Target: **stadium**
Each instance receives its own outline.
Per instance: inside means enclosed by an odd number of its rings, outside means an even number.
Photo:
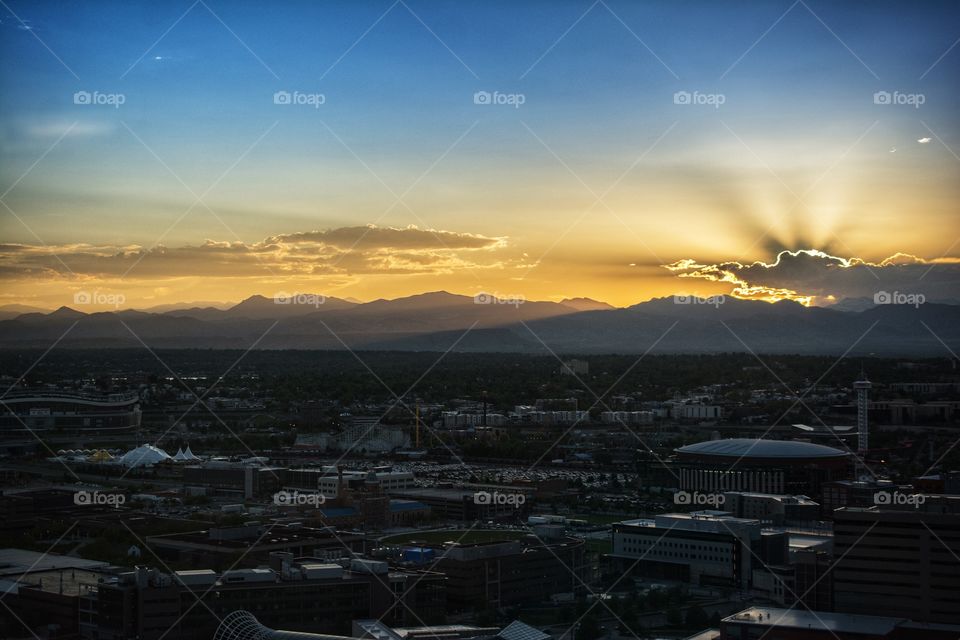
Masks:
[[[32,433],[48,431],[72,433],[112,433],[134,431],[141,425],[140,398],[136,392],[114,393],[37,389],[21,389],[10,392],[3,397],[3,406],[0,410],[0,430],[5,433]]]
[[[685,446],[674,450],[675,458],[671,465],[681,490],[703,492],[746,491],[781,494],[819,495],[822,483],[850,477],[851,453],[831,447],[807,442],[754,439],[727,439],[708,441]]]

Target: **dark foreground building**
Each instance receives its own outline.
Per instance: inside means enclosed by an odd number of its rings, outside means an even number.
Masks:
[[[367,560],[349,560],[346,567],[313,559],[278,558],[279,569],[265,568],[232,570],[218,574],[210,570],[178,571],[171,575],[142,567],[101,582],[89,591],[80,603],[81,632],[84,638],[99,640],[158,640],[162,637],[184,640],[209,640],[214,634],[220,621],[231,612],[241,609],[251,612],[266,625],[297,631],[310,631],[323,634],[349,635],[353,619],[375,618],[392,625],[418,625],[443,621],[445,609],[444,577],[440,574],[427,571],[391,571],[385,563]]]
[[[960,497],[924,496],[925,502],[916,508],[842,508],[834,512],[834,554],[836,559],[833,569],[835,611],[864,614],[883,612],[887,615],[904,617],[919,621],[960,624]]]

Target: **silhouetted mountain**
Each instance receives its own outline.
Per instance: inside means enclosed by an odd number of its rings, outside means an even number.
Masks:
[[[45,313],[48,311],[42,308],[19,304],[9,304],[0,306],[0,320],[9,319],[28,313]]]
[[[560,304],[576,309],[579,311],[596,310],[608,310],[616,308],[607,303],[584,297],[579,297],[577,298],[569,298],[561,300]]]
[[[860,312],[803,306],[793,302],[768,303],[727,298],[700,300],[669,297],[654,299],[628,308],[578,311],[563,303],[537,302],[510,304],[489,297],[475,298],[438,291],[410,297],[357,304],[329,297],[321,305],[277,304],[270,298],[254,296],[227,310],[187,309],[158,314],[139,311],[83,313],[65,307],[49,314],[31,313],[0,321],[0,347],[47,347],[62,337],[61,346],[103,348],[140,346],[140,340],[154,348],[241,348],[284,349],[380,349],[444,351],[456,342],[456,351],[513,352],[602,353],[703,353],[736,352],[817,354],[950,355],[947,348],[960,351],[960,305],[878,305]]]
[[[832,310],[843,311],[853,311],[858,312],[866,310],[875,306],[874,299],[867,297],[859,297],[855,298],[849,297],[841,300],[832,305],[828,305],[824,307]]]

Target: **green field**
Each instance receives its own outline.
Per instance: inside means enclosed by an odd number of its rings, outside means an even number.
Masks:
[[[474,530],[464,529],[462,530],[450,530],[415,532],[400,534],[383,538],[379,541],[385,544],[410,544],[414,543],[441,544],[448,541],[458,541],[462,544],[480,543],[498,541],[510,541],[519,539],[528,534],[524,530]]]

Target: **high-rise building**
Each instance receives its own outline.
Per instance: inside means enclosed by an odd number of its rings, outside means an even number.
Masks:
[[[856,479],[860,479],[864,476],[869,476],[869,471],[864,463],[869,449],[869,436],[868,413],[869,400],[868,395],[872,385],[866,378],[865,373],[861,370],[860,379],[853,383],[853,387],[856,393],[858,443],[856,470]]]
[[[833,570],[835,610],[841,612],[867,614],[879,611],[924,622],[960,623],[960,498],[943,496],[916,496],[926,500],[916,508],[897,507],[841,508],[834,512],[834,554],[836,559]]]

